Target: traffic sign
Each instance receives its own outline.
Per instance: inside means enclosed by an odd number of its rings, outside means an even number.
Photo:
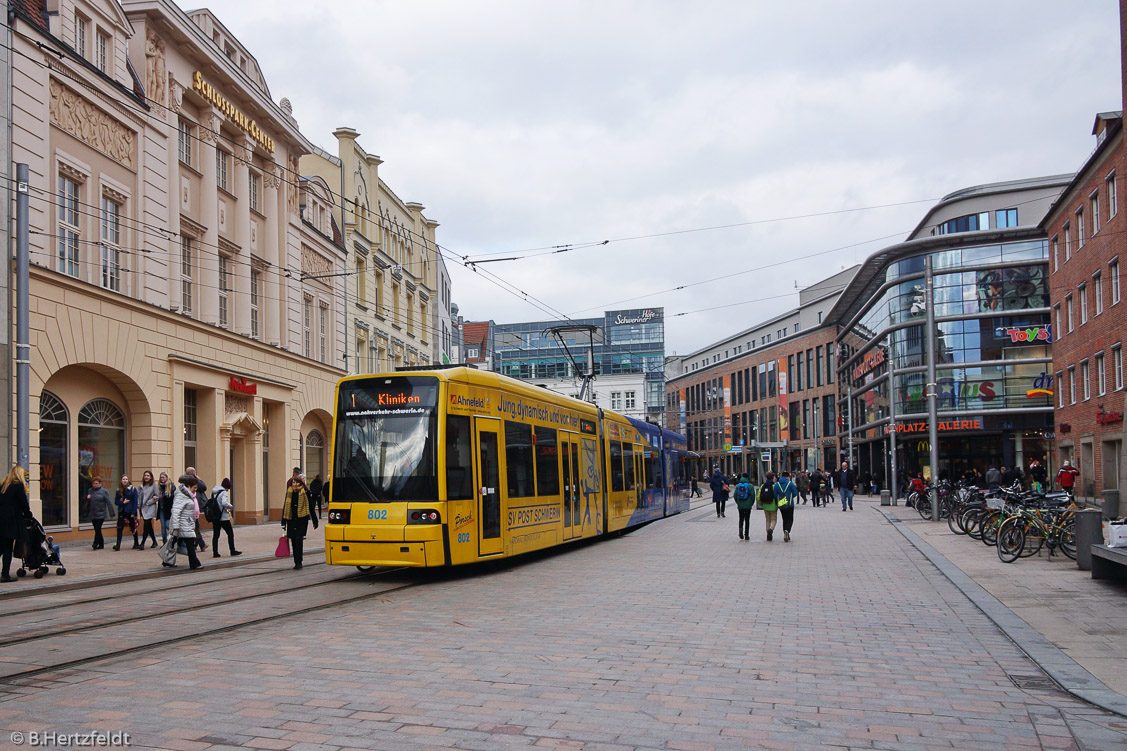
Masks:
[[[764,462],[769,462],[771,458],[770,452],[765,451],[760,454],[760,460]]]
[[[724,452],[730,452],[732,449],[732,443],[729,441],[725,441],[722,446]]]

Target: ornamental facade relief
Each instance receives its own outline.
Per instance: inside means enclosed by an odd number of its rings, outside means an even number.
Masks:
[[[131,169],[136,170],[136,158],[135,151],[136,135],[134,131],[55,79],[50,80],[50,117],[52,123],[123,165]]]

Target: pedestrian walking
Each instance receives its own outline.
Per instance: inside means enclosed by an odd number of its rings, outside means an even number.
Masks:
[[[139,501],[139,513],[143,527],[140,547],[144,550],[146,539],[152,538],[152,548],[157,547],[154,526],[154,521],[159,515],[159,504],[158,489],[151,471],[147,470],[143,472],[141,487],[138,489]]]
[[[1031,480],[1031,489],[1037,493],[1044,493],[1046,489],[1047,472],[1042,464],[1038,460],[1034,459],[1031,463],[1029,472]]]
[[[291,544],[291,549],[294,561],[294,569],[302,569],[303,541],[308,529],[308,525],[311,520],[315,530],[318,526],[318,517],[309,499],[309,490],[299,467],[294,467],[292,477],[287,481],[285,496],[283,501],[282,526]]]
[[[86,497],[88,506],[89,518],[93,526],[95,535],[92,546],[93,550],[104,549],[104,540],[102,532],[104,521],[108,518],[112,518],[113,510],[113,504],[108,492],[102,485],[100,477],[92,477],[90,489]]]
[[[195,493],[195,530],[198,548],[202,551],[206,550],[206,544],[200,529],[199,520],[200,513],[206,503],[206,493],[207,483],[203,479],[199,477],[194,467],[188,467],[185,472],[197,478],[197,482]]]
[[[10,582],[15,581],[10,572],[11,563],[17,547],[28,544],[27,522],[32,516],[27,493],[25,469],[16,463],[0,485],[0,555],[2,555],[2,572],[0,582]]]
[[[159,476],[157,485],[158,507],[158,512],[161,525],[162,537],[162,544],[167,541],[170,528],[170,523],[175,486],[171,482],[167,473],[163,472]]]
[[[698,481],[694,474],[690,479],[690,498],[695,497],[703,497],[703,495],[699,488]]]
[[[229,478],[224,478],[212,491],[220,510],[220,518],[213,523],[213,557],[217,558],[221,557],[219,551],[220,532],[225,531],[227,535],[230,556],[234,557],[243,554],[235,548],[231,518],[233,511],[233,504],[231,500],[232,483]]]
[[[735,487],[734,498],[738,513],[738,530],[740,539],[749,540],[749,532],[750,516],[755,504],[755,490],[749,479],[748,475],[745,471],[740,477]]]
[[[810,489],[810,479],[809,474],[805,471],[800,471],[798,475],[796,484],[801,501],[804,506],[807,502],[807,496]]]
[[[842,506],[842,511],[853,510],[853,499],[857,483],[855,473],[850,467],[848,460],[842,462],[841,468],[838,474],[838,484]]]
[[[870,472],[864,472],[860,480],[860,485],[863,491],[867,495],[869,496],[872,485],[872,477]]]
[[[727,478],[721,472],[719,467],[714,468],[714,474],[709,484],[713,494],[713,499],[716,509],[717,518],[721,518],[725,516],[725,507],[729,492],[729,486]]]
[[[318,516],[320,516],[322,511],[322,505],[323,481],[319,472],[309,484],[309,491],[311,503],[315,505]]]
[[[987,471],[985,477],[985,482],[990,492],[995,492],[1001,487],[1002,477],[1000,470],[994,466],[990,466]]]
[[[196,554],[196,532],[198,525],[196,508],[196,494],[198,481],[195,476],[186,473],[179,478],[173,501],[172,514],[170,519],[172,535],[179,541],[184,541],[186,553],[189,559],[190,569],[194,570],[200,568],[202,564]],[[172,563],[162,562],[164,566],[175,567]]]
[[[1007,487],[1023,486],[1023,478],[1020,468],[1015,466],[1010,468],[1003,468],[1002,475],[1002,484]]]
[[[1075,483],[1076,477],[1081,473],[1072,465],[1070,460],[1065,460],[1056,477],[1057,482],[1062,491],[1072,493]]]
[[[775,500],[773,487],[776,477],[774,473],[769,471],[765,476],[763,484],[759,487],[758,498],[759,508],[765,512],[766,540],[769,542],[773,540],[773,534],[777,521],[777,505]]]
[[[784,471],[779,479],[774,482],[773,493],[778,511],[782,518],[784,534],[784,542],[791,542],[791,530],[793,526],[795,503],[798,493],[796,486],[790,477],[788,472]]]
[[[115,494],[114,503],[117,513],[117,540],[112,549],[116,551],[120,550],[124,527],[128,525],[133,536],[133,549],[141,549],[137,535],[137,521],[138,493],[127,475],[122,475],[119,486]]]
[[[821,469],[816,467],[810,478],[810,483],[812,503],[814,507],[820,507],[822,499],[822,488],[824,481]]]

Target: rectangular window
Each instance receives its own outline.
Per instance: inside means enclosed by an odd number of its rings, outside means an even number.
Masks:
[[[261,213],[260,196],[260,187],[261,179],[257,173],[249,172],[249,205],[251,210]]]
[[[446,480],[448,500],[474,500],[474,484],[472,468],[472,435],[469,416],[448,415],[447,419],[446,442]]]
[[[400,327],[400,314],[399,291],[399,284],[393,284],[392,287],[393,302],[392,300],[393,312],[393,323],[396,327]]]
[[[1077,238],[1077,251],[1083,248],[1085,241],[1085,233],[1084,212],[1083,208],[1076,210]]]
[[[1067,330],[1070,334],[1074,329],[1074,311],[1073,298],[1071,294],[1067,294],[1066,297],[1066,306]]]
[[[813,349],[807,349],[805,355],[805,364],[807,388],[814,388],[814,377],[813,370],[814,364]]]
[[[121,205],[106,197],[102,197],[101,213],[101,283],[104,288],[120,292],[121,272],[120,227]]]
[[[1017,214],[1018,211],[1015,207],[1010,209],[996,210],[995,215],[995,228],[1018,227]]]
[[[250,314],[251,318],[251,337],[257,339],[260,337],[260,327],[259,304],[261,296],[262,275],[260,270],[251,270],[251,291],[250,289],[251,304]]]
[[[373,301],[376,315],[382,318],[385,314],[382,304],[383,300],[382,289],[383,291],[383,274],[380,270],[376,269],[374,273],[374,294]]]
[[[367,267],[366,260],[362,255],[357,255],[355,263],[357,284],[357,303],[363,306],[367,306],[368,302],[367,287]]]
[[[319,307],[319,361],[326,364],[328,360],[327,344],[329,323],[329,308],[327,304],[323,303]]]
[[[802,403],[802,437],[804,440],[810,438],[810,401],[804,399]]]
[[[1124,388],[1124,377],[1122,351],[1122,346],[1120,342],[1113,346],[1112,354],[1113,380],[1115,390],[1121,390]]]
[[[1065,405],[1065,400],[1063,374],[1060,370],[1056,374],[1056,390],[1058,397],[1058,407],[1062,409]]]
[[[193,149],[193,128],[192,123],[184,119],[180,119],[178,129],[178,153],[179,161],[184,164],[190,166],[194,163],[192,161]]]
[[[193,301],[194,289],[192,283],[192,276],[194,264],[193,253],[193,239],[186,236],[181,236],[180,272],[181,290],[181,312],[187,315],[191,315],[193,311]]]
[[[510,421],[505,421],[505,449],[507,469],[508,495],[511,498],[531,497],[535,495],[532,432],[532,427],[527,424]]]
[[[58,271],[73,277],[79,277],[79,249],[80,241],[79,218],[79,184],[65,177],[59,175],[58,228]]]
[[[1091,218],[1091,233],[1093,236],[1099,232],[1099,220],[1100,216],[1099,205],[1099,194],[1098,189],[1090,194],[1089,199],[1089,214]]]
[[[537,426],[534,430],[536,464],[537,496],[553,496],[558,495],[560,491],[558,450],[557,443],[557,433],[555,429]]]
[[[823,386],[824,358],[823,349],[819,346],[816,350],[816,386]]]
[[[1062,228],[1062,232],[1064,239],[1064,246],[1065,252],[1064,257],[1066,263],[1071,257],[1072,248],[1071,239],[1071,225],[1067,221]]]
[[[1079,294],[1080,322],[1081,325],[1087,323],[1088,317],[1088,292],[1086,283],[1081,283],[1078,290]]]
[[[1082,388],[1083,400],[1086,401],[1091,398],[1091,387],[1090,380],[1089,361],[1086,359],[1081,361],[1081,368],[1080,372],[1082,384]]]
[[[1059,270],[1060,263],[1059,254],[1059,240],[1058,236],[1054,235],[1050,242],[1051,246],[1051,255],[1053,262],[1054,272]]]
[[[223,255],[218,255],[219,271],[219,325],[224,328],[227,328],[229,324],[229,299],[228,294],[230,290],[230,259]]]
[[[1095,356],[1095,361],[1097,388],[1097,395],[1104,396],[1106,392],[1107,381],[1106,377],[1105,356],[1102,351]]]
[[[610,395],[611,409],[617,411],[622,411],[622,403],[621,392],[613,391]]]
[[[99,70],[108,74],[110,61],[112,54],[110,38],[105,33],[98,32],[96,42],[96,64]]]
[[[196,466],[197,426],[197,395],[195,391],[190,389],[184,389],[184,413],[183,418],[184,424],[183,428],[184,442],[184,467],[192,467]]]
[[[410,335],[414,335],[414,323],[415,319],[414,314],[414,296],[409,293],[406,297],[407,329],[407,333]]]
[[[834,346],[832,343],[826,345],[826,359],[827,363],[826,372],[826,380],[828,384],[833,384],[835,381],[835,359]]]
[[[630,410],[635,408],[636,404],[636,392],[632,391],[626,391],[625,394],[625,409]]]
[[[1121,298],[1120,291],[1120,283],[1119,264],[1118,257],[1114,257],[1108,264],[1109,272],[1109,279],[1111,287],[1111,300],[1113,305],[1119,303]]]
[[[1057,338],[1064,334],[1064,330],[1061,324],[1061,309],[1059,303],[1053,307],[1054,321],[1054,336]]]
[[[1098,271],[1093,274],[1093,285],[1095,305],[1095,315],[1100,315],[1103,311],[1102,272]]]
[[[1068,366],[1068,373],[1069,403],[1072,405],[1076,404],[1076,370],[1075,366]]]
[[[224,190],[228,190],[228,153],[216,147],[216,178],[217,186]]]
[[[620,492],[624,490],[624,484],[622,448],[622,443],[619,441],[610,441],[611,484],[611,488],[612,492]]]
[[[1117,201],[1117,182],[1114,170],[1106,179],[1108,199],[1108,212],[1107,216],[1109,221],[1116,216],[1118,210]]]
[[[313,301],[311,297],[307,296],[303,298],[303,304],[302,319],[303,325],[302,329],[303,333],[303,355],[307,358],[312,358],[312,319]]]
[[[89,23],[87,19],[81,16],[76,15],[75,20],[75,49],[79,56],[88,60],[88,49],[87,44]]]
[[[622,458],[624,479],[624,489],[627,491],[633,491],[636,486],[636,482],[634,458],[634,448],[632,444],[624,441],[622,445],[623,454]]]

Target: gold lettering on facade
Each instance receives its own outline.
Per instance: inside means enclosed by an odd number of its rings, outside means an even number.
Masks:
[[[136,162],[135,151],[136,134],[122,123],[97,107],[74,91],[54,79],[50,80],[50,117],[52,123],[130,169],[135,169]]]
[[[257,124],[254,120],[248,117],[209,83],[203,77],[201,72],[197,71],[193,74],[193,88],[231,121],[244,131],[269,153],[273,153],[275,149],[275,143]]]

